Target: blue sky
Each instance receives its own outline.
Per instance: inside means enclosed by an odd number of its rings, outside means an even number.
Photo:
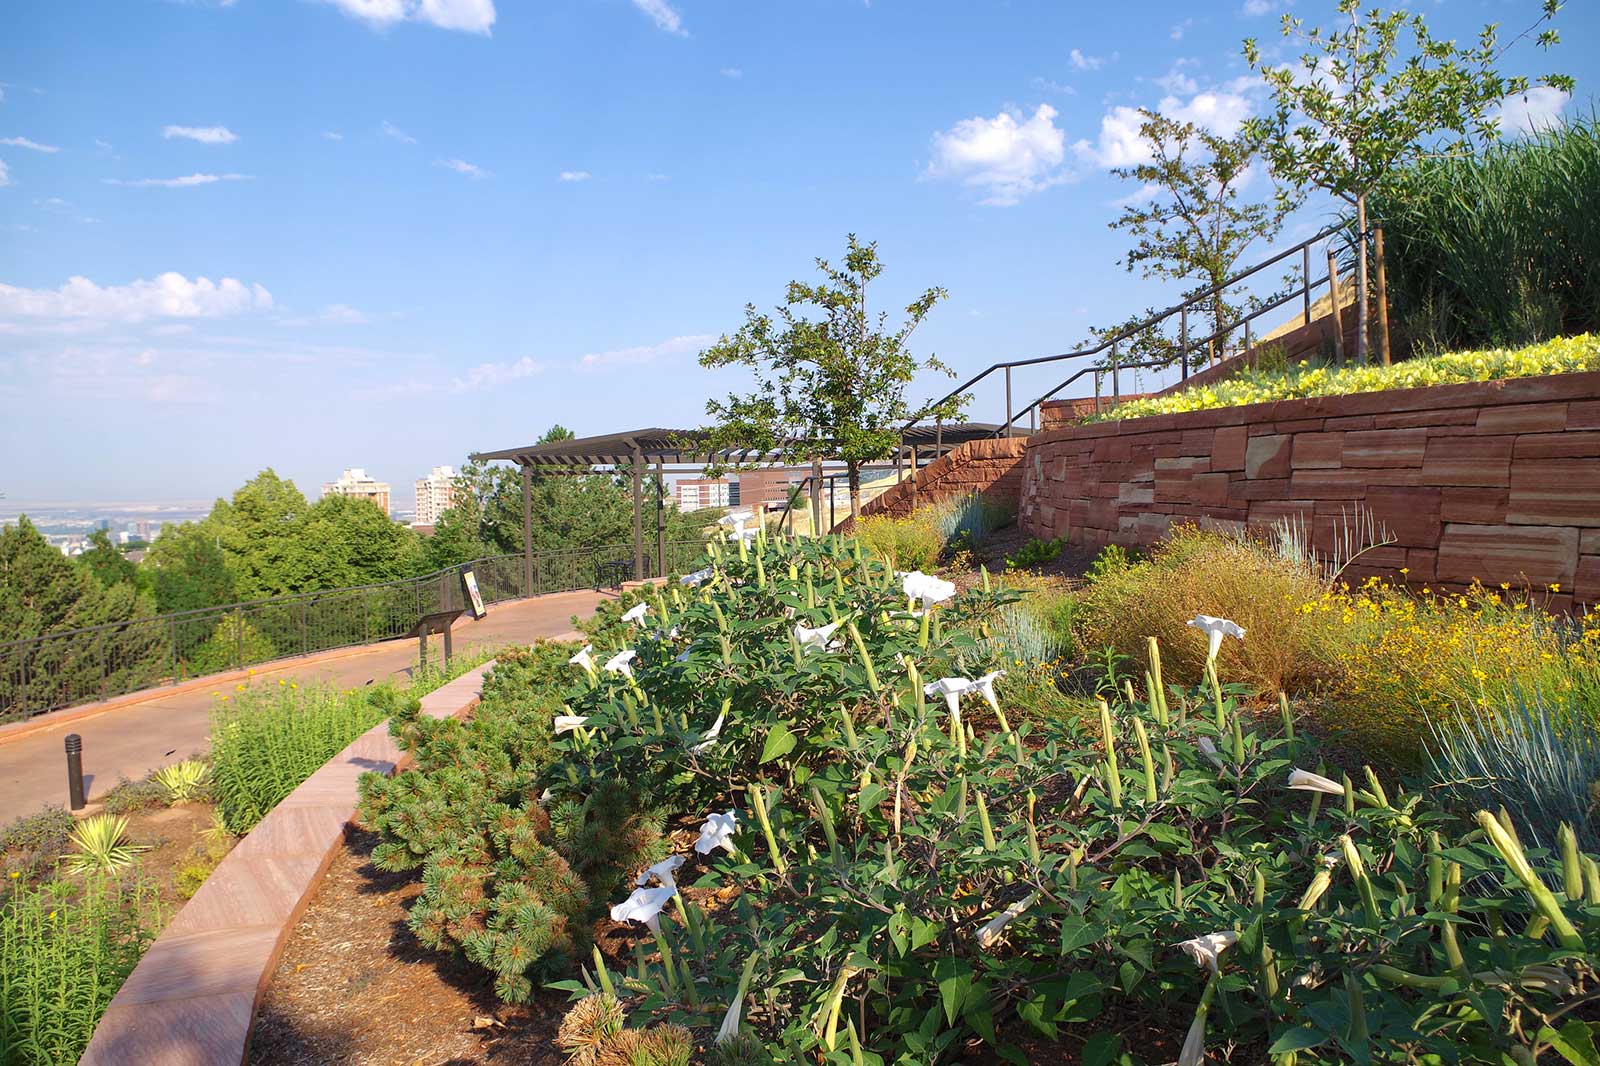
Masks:
[[[966,374],[1001,359],[1069,349],[1088,331],[1171,295],[1116,266],[1126,240],[1105,227],[1132,189],[1106,172],[1139,151],[1128,108],[1153,105],[1224,128],[1262,106],[1238,52],[1247,34],[1275,45],[1281,0],[1107,4],[902,0],[188,0],[12,0],[0,49],[0,491],[13,500],[209,499],[270,464],[309,490],[354,464],[394,483],[402,505],[416,476],[473,451],[529,442],[558,420],[581,433],[701,422],[705,399],[746,379],[697,367],[697,350],[740,322],[747,301],[770,307],[816,255],[838,256],[848,231],[877,241],[888,267],[875,301],[892,309],[934,283],[951,290],[916,340]],[[1579,104],[1542,94],[1512,109],[1544,115],[1588,106],[1597,65],[1594,8],[1576,3],[1557,22],[1566,42],[1550,56],[1514,52],[1508,70],[1576,75]],[[1534,17],[1535,0],[1448,1],[1426,6],[1437,28],[1465,38],[1490,19],[1519,29]],[[1284,237],[1314,232],[1329,205],[1312,201]],[[1299,0],[1293,11],[1314,21],[1332,0]],[[995,394],[974,415],[994,418]]]

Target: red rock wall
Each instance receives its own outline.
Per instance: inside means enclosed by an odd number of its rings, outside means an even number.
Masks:
[[[1027,438],[1014,437],[966,442],[918,470],[914,478],[908,478],[862,506],[862,515],[887,514],[900,517],[944,499],[976,493],[1009,501],[1018,500],[1022,489],[1022,461],[1027,443]],[[852,522],[847,518],[835,527],[835,532],[847,533]]]
[[[1368,553],[1348,573],[1355,578],[1378,573],[1449,588],[1472,582],[1531,584],[1539,593],[1556,584],[1552,607],[1600,603],[1600,372],[1269,403],[1062,428],[1039,433],[1028,440],[1020,518],[1028,533],[1098,547],[1110,543],[1147,547],[1176,523],[1203,521],[1229,528],[1266,527],[1286,515],[1304,516],[1318,549],[1328,550],[1342,517],[1360,503],[1388,528],[1397,544]]]

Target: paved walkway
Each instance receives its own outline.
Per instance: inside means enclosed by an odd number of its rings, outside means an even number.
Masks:
[[[52,804],[65,806],[68,801],[63,737],[72,732],[82,736],[84,773],[91,803],[124,779],[140,779],[153,770],[206,750],[213,685],[177,688],[170,694],[32,732],[0,745],[0,826]],[[581,591],[553,594],[491,606],[484,620],[459,622],[452,635],[456,653],[478,646],[523,643],[572,631],[571,616],[587,617],[608,594]],[[417,664],[417,642],[399,639],[352,652],[336,652],[262,666],[243,683],[276,685],[280,679],[304,684],[331,683],[342,688],[359,687],[371,681],[407,678]],[[430,646],[430,662],[437,662],[443,647],[435,637]]]

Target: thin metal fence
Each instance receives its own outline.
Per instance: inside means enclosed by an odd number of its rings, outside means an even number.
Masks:
[[[485,605],[541,594],[599,587],[632,574],[632,544],[535,553],[528,568],[521,553],[492,556],[418,577],[371,585],[292,595],[140,618],[0,643],[0,723],[231,669],[240,669],[281,659],[398,638],[408,633],[424,615],[466,607],[462,571],[471,568]],[[694,570],[705,545],[695,541],[666,544],[666,573]],[[661,577],[652,551],[639,578]]]

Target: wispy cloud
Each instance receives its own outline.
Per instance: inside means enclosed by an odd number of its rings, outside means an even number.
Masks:
[[[435,164],[478,180],[487,176],[489,172],[474,164],[458,158],[437,159]]]
[[[967,118],[934,136],[934,157],[926,172],[927,177],[957,179],[984,192],[984,205],[1011,206],[1026,196],[1069,179],[1061,170],[1065,157],[1065,132],[1055,125],[1056,109],[1047,104],[1040,104],[1031,117],[1011,109],[990,117]]]
[[[509,362],[488,362],[479,364],[467,370],[463,376],[454,380],[450,386],[454,392],[466,392],[501,385],[545,372],[546,366],[530,357],[525,356],[517,360]]]
[[[585,170],[568,170],[562,171],[558,174],[558,180],[564,182],[583,182],[591,179],[592,174]]]
[[[1108,62],[1113,62],[1119,58],[1119,53],[1114,53],[1109,57],[1098,56],[1085,54],[1079,48],[1073,48],[1069,53],[1069,61],[1074,70],[1086,72],[1099,70]]]
[[[106,184],[129,187],[151,187],[184,188],[211,184],[219,182],[249,180],[250,176],[236,173],[217,174],[209,173],[195,173],[172,178],[121,179],[113,178],[104,179]]]
[[[736,67],[724,67],[720,69],[720,74],[725,77],[731,79],[742,79],[743,75],[743,69]]]
[[[717,340],[713,334],[679,336],[654,344],[585,354],[579,358],[579,368],[587,370],[595,370],[614,365],[633,365],[647,363],[663,357],[669,357],[700,351]]]
[[[1193,28],[1195,24],[1195,18],[1186,18],[1172,26],[1169,32],[1169,38],[1174,41],[1178,41],[1182,40],[1189,30]]]
[[[225,126],[198,127],[174,125],[168,125],[163,128],[163,139],[185,139],[208,145],[221,145],[234,143],[240,138]]]
[[[418,140],[396,126],[387,119],[380,124],[379,131],[384,136],[404,144],[413,145],[418,144]]]
[[[633,5],[640,11],[650,17],[661,30],[678,36],[688,36],[687,31],[683,28],[680,14],[665,0],[632,0]]]
[[[323,139],[337,142],[345,140],[343,134],[336,131],[324,131],[321,135]]]
[[[325,0],[348,16],[376,28],[385,28],[403,22],[416,22],[444,29],[489,35],[497,17],[493,0]]]
[[[12,184],[9,177],[9,172],[7,166],[3,160],[0,160],[0,187],[4,187]]]
[[[25,137],[18,136],[0,139],[0,145],[27,149],[48,154],[53,154],[60,151],[60,147],[39,143]]]
[[[102,286],[83,276],[74,276],[57,289],[29,289],[0,284],[0,322],[79,320],[132,323],[152,318],[197,318],[218,317],[268,310],[273,306],[273,297],[263,286],[225,277],[216,282],[198,276],[192,280],[174,271],[147,280],[141,279],[125,285]]]

